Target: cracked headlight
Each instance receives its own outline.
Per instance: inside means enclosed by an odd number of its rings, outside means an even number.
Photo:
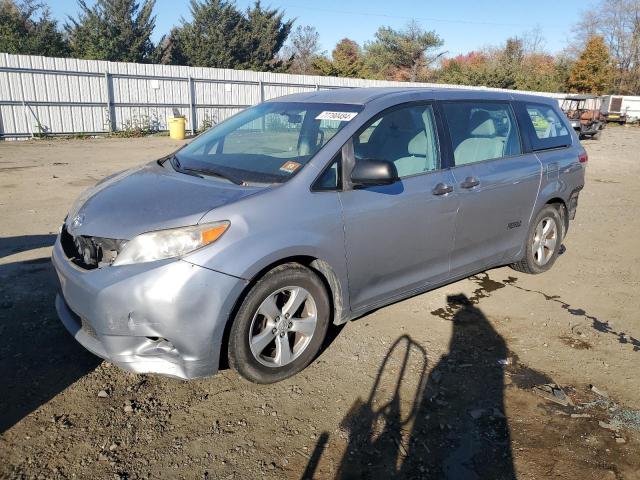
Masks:
[[[115,266],[147,262],[181,256],[212,243],[221,237],[231,224],[227,221],[221,221],[212,223],[180,228],[148,232],[137,236],[125,244],[113,263]]]

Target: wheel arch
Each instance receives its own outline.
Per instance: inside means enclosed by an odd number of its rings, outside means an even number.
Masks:
[[[563,233],[562,237],[565,237],[569,227],[569,217],[567,207],[565,200],[559,197],[554,197],[545,202],[545,205],[551,205],[555,207],[558,211],[562,219],[563,223]]]
[[[331,311],[331,320],[333,324],[338,325],[345,323],[348,319],[345,309],[343,297],[344,289],[338,277],[333,269],[328,262],[310,255],[294,255],[283,257],[266,265],[256,272],[248,282],[236,300],[226,321],[222,341],[220,352],[220,364],[226,366],[227,362],[229,335],[233,321],[242,303],[255,284],[268,272],[281,265],[289,263],[296,263],[304,266],[312,270],[321,280],[325,288],[330,299]]]

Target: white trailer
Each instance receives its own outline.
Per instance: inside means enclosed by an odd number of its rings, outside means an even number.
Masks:
[[[608,122],[616,122],[620,123],[633,122],[640,120],[640,96],[604,95],[601,107],[601,111],[607,119]]]

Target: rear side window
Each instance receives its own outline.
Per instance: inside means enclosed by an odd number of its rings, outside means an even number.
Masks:
[[[448,125],[453,147],[455,166],[470,164],[488,160],[521,154],[521,149],[517,125],[510,103],[488,102],[453,102],[443,104],[443,109]]]
[[[553,108],[547,105],[537,104],[525,104],[526,114],[526,118],[531,122],[530,125],[533,135],[531,135],[531,142],[533,150],[540,150],[564,147],[572,144],[571,137],[567,127]]]

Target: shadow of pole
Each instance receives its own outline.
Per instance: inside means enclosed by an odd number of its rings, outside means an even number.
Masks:
[[[427,351],[407,335],[397,339],[385,356],[367,401],[356,401],[341,424],[348,432],[348,444],[336,474],[338,479],[413,478],[464,480],[488,479],[497,480],[515,479],[508,424],[504,412],[504,367],[502,362],[508,354],[505,342],[481,311],[464,295],[448,296],[449,307],[455,312],[452,317],[453,329],[448,352],[431,371],[427,379]],[[317,467],[318,459],[313,459],[311,476]]]
[[[307,465],[301,477],[301,480],[312,480],[314,477],[316,469],[328,442],[329,436],[328,432],[323,432],[320,436],[317,442],[313,452]]]

